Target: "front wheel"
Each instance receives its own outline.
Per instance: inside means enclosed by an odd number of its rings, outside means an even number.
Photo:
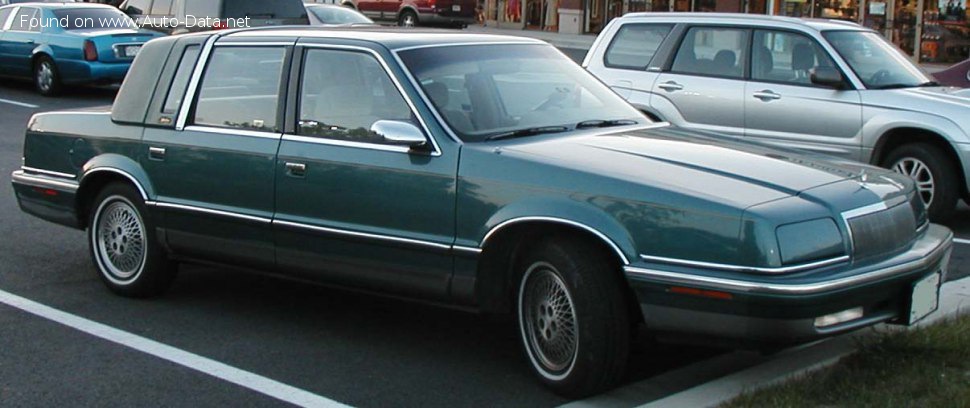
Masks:
[[[956,209],[960,191],[957,174],[957,168],[946,152],[934,145],[922,143],[902,145],[890,152],[882,166],[889,168],[898,173],[906,175],[913,179],[916,184],[917,191],[927,209],[929,218],[934,222],[945,222],[952,217]]]
[[[153,227],[147,218],[142,199],[133,188],[125,184],[115,183],[107,186],[99,193],[89,219],[88,236],[92,258],[103,282],[115,293],[130,297],[147,297],[161,294],[171,285],[176,273],[175,267],[169,260],[157,240]]]
[[[571,398],[580,398],[604,391],[614,386],[624,375],[630,345],[630,322],[628,304],[622,286],[622,280],[613,261],[596,248],[578,240],[558,239],[541,242],[527,255],[519,267],[521,275],[518,288],[517,309],[520,333],[526,355],[539,379],[558,394]]]

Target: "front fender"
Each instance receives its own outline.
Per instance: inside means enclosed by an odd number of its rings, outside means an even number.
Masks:
[[[95,157],[86,162],[82,167],[79,192],[79,196],[85,193],[86,187],[88,187],[97,179],[107,174],[110,174],[123,177],[133,183],[145,201],[154,201],[156,194],[148,176],[140,164],[128,157],[117,154],[107,153]]]
[[[542,197],[544,198],[530,198],[507,205],[495,212],[477,232],[478,244],[482,249],[499,232],[508,227],[521,223],[530,222],[559,224],[582,229],[594,235],[611,248],[620,258],[624,264],[629,264],[631,259],[636,259],[637,253],[632,236],[616,219],[593,205],[561,198]]]
[[[876,146],[880,138],[893,129],[902,128],[912,128],[921,129],[941,135],[951,143],[970,143],[970,138],[964,130],[949,118],[929,113],[910,111],[882,110],[867,119],[863,127],[863,146],[868,147]]]

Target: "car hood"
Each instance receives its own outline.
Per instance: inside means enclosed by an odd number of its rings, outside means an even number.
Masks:
[[[741,208],[796,195],[807,190],[872,173],[885,174],[884,170],[825,156],[816,156],[668,127],[627,132],[524,139],[500,148],[505,155],[518,155],[525,159],[535,160],[631,183],[663,188]]]

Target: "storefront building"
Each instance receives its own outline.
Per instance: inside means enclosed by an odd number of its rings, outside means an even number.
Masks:
[[[630,12],[720,12],[762,14],[809,18],[840,19],[859,23],[878,31],[916,60],[925,63],[954,63],[970,58],[970,14],[967,9],[967,0],[485,0],[486,16],[489,24],[502,27],[552,31],[573,34],[597,34],[612,19]]]

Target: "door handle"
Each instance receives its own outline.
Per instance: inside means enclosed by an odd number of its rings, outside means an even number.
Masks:
[[[166,153],[166,149],[158,147],[149,147],[149,159],[152,160],[160,161],[164,160]]]
[[[669,92],[680,90],[684,89],[683,85],[677,83],[673,81],[667,81],[669,82],[662,83],[658,85],[658,89],[659,88],[663,89]]]
[[[753,94],[753,97],[761,100],[766,102],[772,100],[776,100],[781,99],[782,96],[770,90],[762,90],[764,91],[757,92]]]
[[[284,164],[286,169],[286,174],[293,177],[305,177],[306,173],[306,165],[301,163],[296,163],[288,162]]]

